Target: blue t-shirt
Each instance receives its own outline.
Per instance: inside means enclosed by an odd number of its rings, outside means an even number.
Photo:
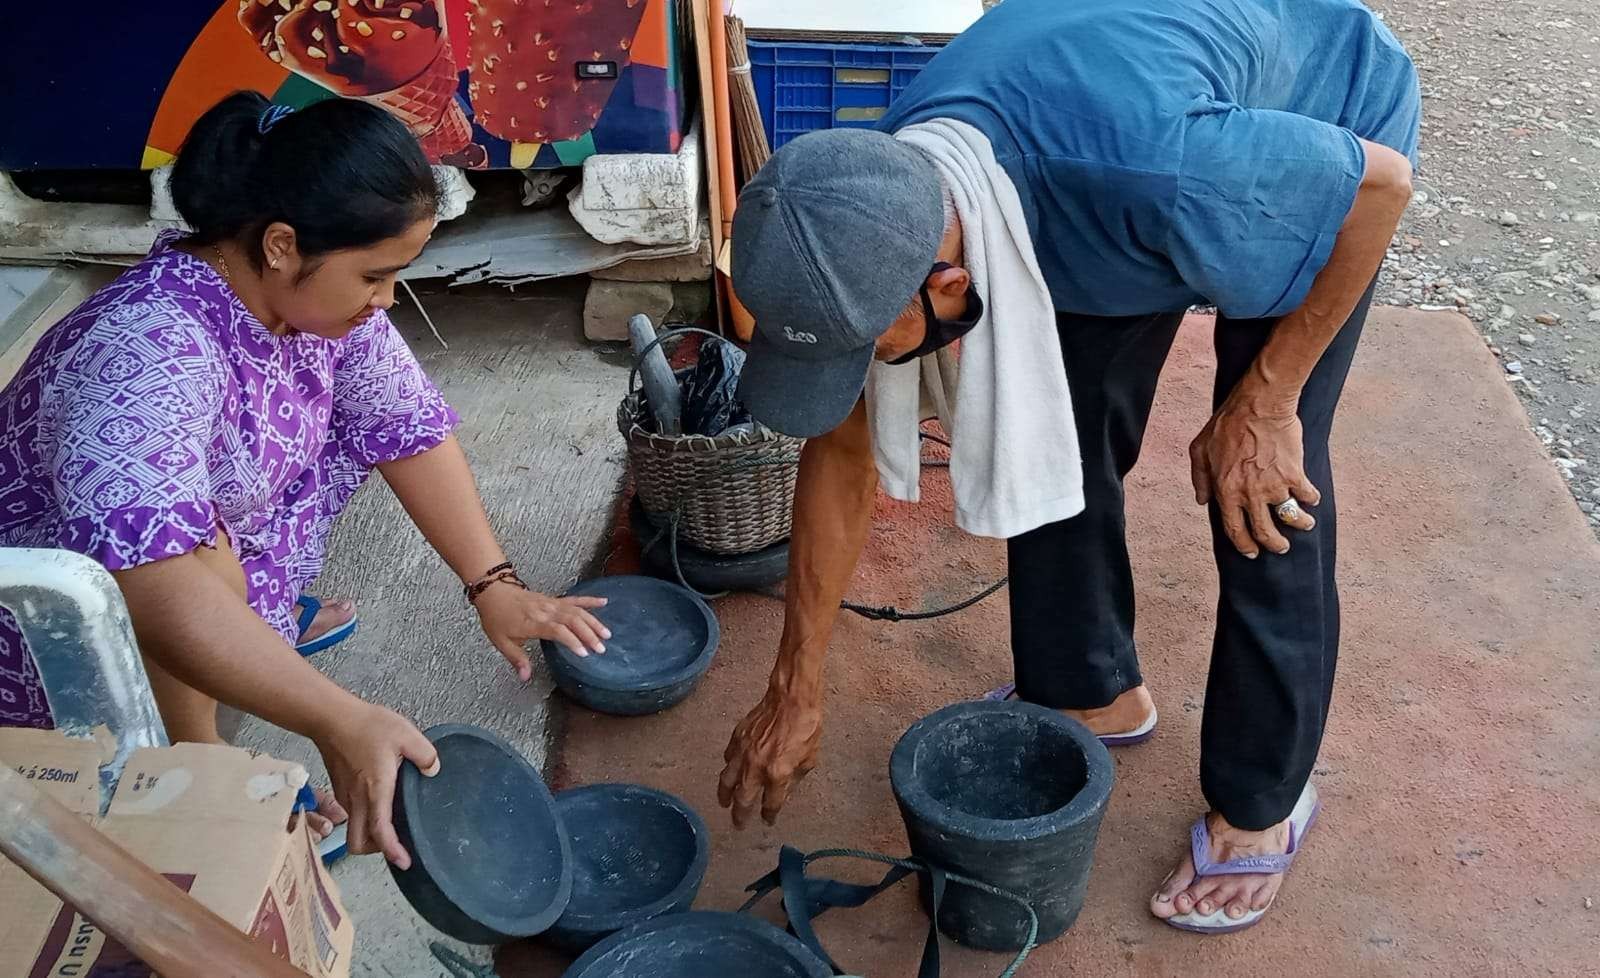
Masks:
[[[985,133],[1021,196],[1043,274],[1059,311],[1106,316],[1145,314],[1210,302],[1232,318],[1280,317],[1299,306],[1325,264],[1359,187],[1366,161],[1358,136],[1416,158],[1421,97],[1413,64],[1393,34],[1359,0],[1005,0],[935,57],[888,111],[880,126],[888,132],[935,117],[962,120]]]

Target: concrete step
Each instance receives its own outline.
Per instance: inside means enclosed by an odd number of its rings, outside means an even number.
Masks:
[[[105,266],[0,266],[0,387],[10,381],[44,332],[119,273],[121,269]]]

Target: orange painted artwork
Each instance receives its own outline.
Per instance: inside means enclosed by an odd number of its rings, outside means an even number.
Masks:
[[[330,97],[359,98],[381,106],[406,123],[434,162],[470,169],[571,167],[594,153],[676,152],[688,127],[682,31],[673,0],[576,0],[552,15],[549,8],[506,0],[226,0],[204,23],[170,68],[149,67],[170,73],[141,148],[146,169],[172,161],[197,116],[226,95],[241,89],[259,91],[278,104],[297,107]]]

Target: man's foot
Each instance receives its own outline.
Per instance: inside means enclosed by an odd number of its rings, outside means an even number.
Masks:
[[[343,599],[326,601],[314,616],[309,626],[302,631],[297,644],[304,645],[313,643],[335,629],[342,627],[351,621],[356,616],[356,609],[353,602]]]
[[[1217,934],[1240,930],[1257,922],[1273,901],[1283,881],[1283,875],[1304,844],[1305,836],[1315,822],[1320,808],[1316,787],[1307,783],[1287,820],[1260,832],[1237,829],[1218,813],[1210,813],[1191,830],[1189,851],[1151,899],[1151,914],[1178,928],[1202,933]],[[1200,860],[1203,872],[1197,872],[1195,860]]]
[[[347,821],[348,815],[329,788],[317,787],[312,789],[317,801],[317,811],[306,811],[306,822],[318,839],[327,838],[332,832],[335,826]]]
[[[1156,709],[1153,699],[1145,686],[1141,684],[1123,693],[1109,705],[1100,708],[1085,710],[1064,709],[1059,712],[1081,722],[1095,735],[1102,738],[1117,738],[1147,732],[1156,714]]]
[[[1131,746],[1146,741],[1153,735],[1158,719],[1156,708],[1146,687],[1142,684],[1121,694],[1110,704],[1104,707],[1086,710],[1063,709],[1059,712],[1082,723],[1107,747]],[[1015,683],[1010,683],[988,692],[981,698],[986,701],[1003,702],[1019,699]]]

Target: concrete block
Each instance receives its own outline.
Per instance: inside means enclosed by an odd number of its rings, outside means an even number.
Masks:
[[[593,272],[592,277],[604,280],[628,282],[671,282],[678,283],[701,282],[709,280],[712,274],[711,254],[709,237],[703,231],[697,249],[689,254],[667,258],[630,260],[614,266]]]
[[[45,266],[0,265],[0,321],[5,321],[23,305],[51,276],[53,268]]]
[[[152,194],[150,216],[153,220],[176,223],[182,223],[182,217],[178,210],[172,197],[171,184],[173,166],[169,164],[152,169],[149,176]]]
[[[444,222],[460,217],[466,213],[469,204],[476,196],[475,189],[468,180],[464,171],[457,167],[442,165],[434,165],[432,169],[440,190],[440,200],[437,215],[439,221]]]
[[[606,244],[630,242],[649,245],[691,244],[700,234],[701,178],[701,144],[698,126],[685,137],[677,154],[603,154],[590,157],[583,163],[581,184],[569,195],[569,211],[590,236]]]
[[[0,172],[0,258],[10,262],[34,263],[79,259],[89,256],[141,257],[147,254],[158,232],[174,223],[152,219],[147,207],[139,205],[58,203],[39,201],[21,192],[7,174]]]
[[[26,358],[45,333],[93,293],[116,277],[122,270],[114,267],[92,265],[83,267],[67,266],[43,269],[0,265],[0,353],[0,386],[7,384],[16,376]]]
[[[437,214],[438,221],[448,221],[464,215],[477,193],[460,168],[435,164],[432,169],[440,190],[440,202]],[[169,164],[154,168],[150,173],[152,196],[150,215],[154,221],[181,223],[182,219],[172,198],[171,181],[173,166]]]
[[[645,314],[658,326],[665,321],[674,304],[672,283],[658,282],[638,283],[591,280],[584,305],[584,334],[588,340],[600,342],[628,342],[627,320],[637,314]]]
[[[152,199],[150,206],[39,201],[24,194],[6,173],[0,172],[0,260],[25,263],[83,260],[123,264],[147,254],[160,230],[185,226],[172,200],[170,185],[172,166],[157,167],[150,172]],[[439,220],[450,220],[463,215],[475,192],[463,173],[454,167],[435,167],[442,191]]]

